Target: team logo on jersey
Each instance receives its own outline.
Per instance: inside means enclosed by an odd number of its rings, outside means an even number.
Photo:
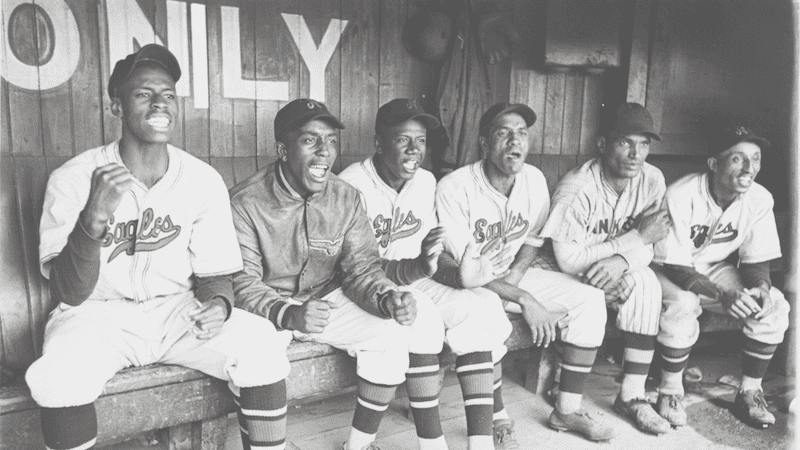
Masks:
[[[110,222],[112,226],[105,235],[102,246],[107,247],[113,244],[116,246],[109,257],[108,262],[110,262],[122,253],[132,256],[135,252],[148,252],[157,250],[164,247],[180,235],[181,226],[173,224],[169,215],[163,217],[155,217],[152,208],[148,208],[143,212],[141,224],[136,220],[114,224],[113,216]]]
[[[378,215],[373,221],[373,225],[378,243],[382,248],[386,248],[391,242],[410,236],[417,232],[421,227],[421,221],[414,216],[413,211],[410,211],[406,214],[402,214],[399,208],[395,208],[394,214],[394,218],[386,218],[382,215]]]
[[[623,220],[613,221],[607,218],[598,220],[592,230],[592,234],[607,234],[609,239],[615,237],[628,231],[633,228],[636,221],[632,215]]]
[[[500,222],[489,224],[486,219],[479,219],[475,221],[473,236],[476,243],[491,242],[497,239],[503,239],[504,242],[510,242],[526,234],[529,227],[529,221],[524,219],[521,213],[515,215],[512,213],[506,222],[505,226]],[[482,251],[492,247],[490,244],[483,247]]]
[[[691,232],[690,237],[693,241],[695,248],[700,248],[708,241],[713,244],[728,242],[732,241],[738,237],[738,230],[734,229],[731,222],[723,228],[713,232],[713,236],[710,236],[710,227],[705,225],[693,225],[691,228]]]

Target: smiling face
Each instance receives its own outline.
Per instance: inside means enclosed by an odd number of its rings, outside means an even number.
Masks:
[[[718,199],[727,200],[748,191],[754,182],[756,176],[760,170],[761,164],[761,149],[757,144],[750,142],[741,142],[709,159],[708,164],[713,174],[713,181],[712,186],[713,192]]]
[[[375,139],[376,155],[374,160],[379,174],[386,184],[397,190],[401,189],[405,182],[411,180],[420,166],[425,156],[426,148],[427,128],[419,121],[412,119],[396,125],[381,127]]]
[[[283,164],[284,174],[293,189],[304,197],[320,192],[324,189],[331,169],[337,156],[338,148],[338,131],[325,120],[312,120],[282,137],[276,144],[277,153]]]
[[[611,137],[607,140],[603,138],[598,139],[598,147],[602,157],[603,165],[606,177],[612,180],[625,180],[636,177],[641,171],[644,163],[649,153],[651,140],[647,135],[617,135]]]
[[[483,149],[486,160],[490,166],[488,170],[501,176],[510,177],[522,171],[529,150],[528,133],[528,126],[522,116],[516,113],[507,113],[495,119],[486,136],[480,136],[480,143]]]
[[[112,113],[122,119],[122,133],[123,139],[133,140],[141,144],[167,143],[174,126],[174,122],[179,110],[174,80],[164,69],[152,64],[146,64],[138,66],[131,75],[119,89],[119,97],[112,99]]]

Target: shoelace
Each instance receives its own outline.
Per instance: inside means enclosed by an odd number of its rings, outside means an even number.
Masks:
[[[670,408],[677,408],[678,404],[678,400],[677,396],[675,396],[669,395],[671,396],[666,396],[668,397],[669,405]]]
[[[768,407],[767,403],[761,391],[755,393],[753,397],[754,401],[759,408],[762,409],[767,409]]]
[[[519,445],[514,438],[513,435],[512,428],[504,427],[496,431],[497,442],[504,444],[506,449],[513,449],[520,448]]]

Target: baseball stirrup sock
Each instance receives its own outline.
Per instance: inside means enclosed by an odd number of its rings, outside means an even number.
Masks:
[[[240,388],[240,397],[233,396],[237,407],[237,411],[244,450],[281,450],[285,449],[286,429],[286,415],[287,411],[286,386],[285,380],[268,385],[245,388]]]
[[[505,409],[502,396],[502,364],[498,362],[493,365],[493,420],[505,419],[509,418],[507,411]]]
[[[456,371],[461,387],[464,400],[467,423],[467,436],[492,436],[492,418],[495,402],[493,390],[494,374],[491,351],[484,352],[475,352],[457,356],[456,361]]]
[[[95,445],[97,433],[97,424],[96,411],[93,403],[84,405],[58,408],[41,408],[41,422],[44,441],[47,448],[53,450],[83,450],[91,448]]]
[[[745,336],[744,345],[742,351],[742,372],[744,376],[760,379],[764,376],[774,353],[777,349],[777,345],[765,344]]]
[[[597,348],[590,348],[580,347],[564,342],[562,347],[563,351],[561,365],[561,375],[559,387],[560,392],[578,394],[582,394],[585,382],[593,366],[597,350]]]
[[[360,377],[358,379],[358,393],[357,402],[352,423],[352,427],[360,432],[359,436],[371,436],[371,440],[361,445],[363,446],[373,441],[376,434],[383,416],[389,404],[394,397],[397,385],[383,385],[372,383]],[[347,442],[355,448],[360,448],[353,441],[351,433],[351,439]]]
[[[406,383],[410,407],[413,415],[418,437],[427,444],[432,444],[426,440],[436,439],[444,442],[439,413],[439,370],[440,366],[438,354],[425,354],[409,353],[410,366],[406,374]]]
[[[644,398],[646,381],[654,354],[656,338],[655,336],[646,335],[628,332],[623,332],[624,342],[624,360],[623,371],[624,375],[621,388],[621,396],[624,401],[628,401],[634,398]]]

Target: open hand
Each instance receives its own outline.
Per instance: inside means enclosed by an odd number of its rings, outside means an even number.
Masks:
[[[227,316],[227,307],[225,301],[218,297],[214,298],[204,303],[197,302],[196,307],[187,312],[184,317],[186,321],[190,323],[190,330],[196,339],[207,340],[212,338],[219,334]]]
[[[538,302],[531,297],[530,301],[521,303],[523,317],[530,326],[532,335],[532,339],[535,345],[545,347],[556,340],[557,335],[558,321],[565,317],[568,313],[566,308],[560,307],[556,310],[552,311],[547,310]]]
[[[479,256],[473,256],[477,245],[471,238],[462,256],[459,266],[459,281],[462,287],[469,289],[470,288],[480,287],[496,279],[505,277],[509,273],[508,269],[514,259],[515,255],[511,254],[510,249],[502,245],[502,241],[498,239],[495,243],[488,244]]]
[[[438,270],[438,261],[439,255],[443,252],[444,248],[445,231],[444,227],[437,227],[432,229],[422,241],[420,254],[417,259],[425,274],[430,277]]]

